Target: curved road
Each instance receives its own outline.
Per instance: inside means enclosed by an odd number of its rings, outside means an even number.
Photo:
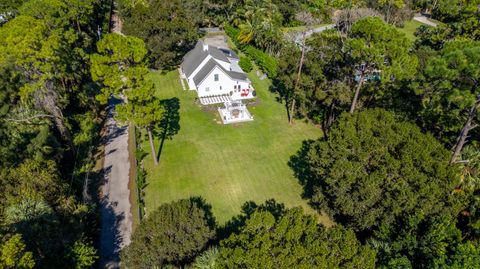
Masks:
[[[328,25],[320,26],[306,31],[305,33],[305,37],[307,38],[311,36],[312,34],[321,32],[326,30],[333,29],[335,26],[335,24],[330,24]],[[297,45],[301,45],[302,44],[303,32],[301,31],[299,32],[297,32],[294,36],[294,41]]]

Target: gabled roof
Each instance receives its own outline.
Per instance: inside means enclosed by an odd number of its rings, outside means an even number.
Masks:
[[[217,60],[226,62],[230,62],[228,58],[238,59],[238,56],[232,51],[228,49],[223,48],[219,48],[209,45],[207,50],[203,49],[204,41],[198,41],[194,48],[189,52],[185,56],[183,61],[182,66],[183,71],[187,77],[191,76],[192,74],[197,68],[210,54],[213,58]]]
[[[231,78],[235,80],[242,80],[247,81],[248,79],[245,73],[238,72],[232,71],[227,70],[219,64],[218,65],[217,61],[212,58],[208,61],[194,77],[193,80],[195,84],[195,85],[199,85],[211,72],[215,67],[219,68],[226,74]]]
[[[214,59],[210,59],[203,67],[194,77],[193,80],[195,84],[196,85],[197,85],[202,81],[203,81],[206,76],[218,65],[216,61]]]

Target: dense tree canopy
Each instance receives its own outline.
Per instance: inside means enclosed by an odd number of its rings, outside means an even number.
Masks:
[[[303,57],[299,49],[294,46],[284,46],[279,56],[279,74],[274,82],[274,89],[289,103],[296,102],[298,110],[291,110],[292,116],[304,116],[321,124],[326,133],[339,114],[349,108],[352,113],[357,108],[364,108],[377,105],[387,97],[391,99],[399,89],[395,87],[416,77],[417,58],[411,51],[411,42],[393,26],[387,24],[377,17],[368,17],[356,21],[346,33],[334,30],[323,32],[314,36],[306,42],[307,49],[303,62],[299,59]],[[302,68],[299,73],[299,62],[303,63]]]
[[[151,63],[152,66],[159,69],[170,69],[179,64],[182,57],[195,43],[198,37],[198,26],[195,21],[197,17],[203,13],[194,6],[188,6],[189,1],[174,0],[170,1],[158,0],[145,1],[145,4],[139,3],[131,7],[127,7],[123,9],[123,33],[143,39],[149,51]]]
[[[171,264],[177,266],[184,265],[189,262],[193,261],[194,257],[203,251],[206,247],[208,242],[213,239],[215,222],[206,204],[199,198],[190,198],[161,205],[158,209],[151,213],[141,224],[132,235],[132,243],[122,251],[122,262],[126,268],[151,268],[155,266],[159,266]]]
[[[480,265],[479,261],[480,255],[478,244],[474,242],[464,240],[464,235],[456,226],[456,222],[455,217],[451,215],[441,214],[427,217],[423,215],[410,216],[402,221],[397,221],[392,229],[381,229],[373,234],[375,235],[370,239],[369,244],[378,251],[377,265],[387,268],[395,267],[399,264],[403,264],[407,268],[476,268]]]
[[[75,1],[57,0],[27,0],[23,1],[2,1],[0,5],[1,20],[0,25],[0,170],[1,193],[0,198],[0,225],[2,253],[1,268],[67,268],[89,268],[96,260],[96,250],[91,244],[95,228],[94,209],[79,201],[79,185],[83,185],[84,171],[93,161],[90,155],[94,139],[98,139],[98,103],[94,100],[96,87],[92,83],[87,55],[95,49],[94,44],[104,29],[108,5],[98,0]],[[88,255],[73,246],[81,245],[88,250]]]
[[[425,135],[413,124],[399,120],[391,113],[377,108],[352,115],[344,114],[332,128],[326,141],[319,140],[312,145],[308,155],[308,162],[314,175],[312,184],[316,187],[311,200],[322,207],[327,207],[338,221],[359,231],[375,229],[381,226],[388,226],[405,215],[432,214],[442,211],[450,207],[453,199],[452,190],[458,182],[455,169],[448,165],[448,151],[430,135]]]
[[[35,264],[32,253],[24,250],[26,246],[22,239],[21,235],[17,234],[9,238],[2,238],[2,242],[0,242],[0,268],[4,269],[10,268],[29,269],[34,268]]]
[[[141,39],[133,37],[127,37],[117,34],[108,34],[102,40],[97,43],[99,54],[95,54],[91,56],[92,66],[91,70],[93,79],[103,84],[102,92],[96,98],[105,104],[111,97],[124,98],[123,102],[117,105],[117,117],[122,123],[131,122],[136,126],[147,130],[151,147],[151,151],[154,162],[158,164],[152,137],[152,128],[160,123],[163,117],[164,110],[159,99],[155,97],[155,91],[153,83],[147,77],[149,72],[147,65],[146,56],[147,52],[144,43]]]
[[[305,194],[316,208],[328,212],[337,224],[327,229],[297,208],[288,210],[270,201],[260,207],[248,202],[243,209],[245,214],[235,217],[217,231],[209,208],[202,200],[194,198],[165,204],[150,213],[134,233],[132,243],[122,253],[122,264],[129,268],[175,267],[218,268],[480,268],[480,156],[478,123],[480,63],[480,0],[291,0],[134,0],[103,1],[99,0],[1,0],[0,7],[0,268],[91,268],[99,257],[94,246],[98,218],[95,203],[83,193],[96,192],[96,175],[91,174],[105,108],[112,96],[124,99],[116,108],[116,120],[133,124],[148,132],[153,160],[157,162],[153,140],[154,130],[163,128],[163,139],[178,131],[179,99],[158,100],[147,68],[174,69],[200,36],[199,27],[224,26],[241,53],[240,65],[247,71],[262,69],[273,81],[272,89],[278,92],[293,116],[305,118],[321,125],[325,135],[317,141],[305,141],[301,151],[289,164],[305,188]],[[415,13],[423,11],[439,21],[437,27],[418,27],[415,44],[397,29]],[[289,42],[286,32],[303,32],[317,24],[332,22],[338,27],[316,34],[300,44]],[[123,22],[123,34],[108,34],[110,19],[118,14]],[[406,116],[420,126],[405,121]]]
[[[422,112],[425,128],[430,130],[438,136],[444,138],[445,142],[451,145],[456,142],[454,155],[451,161],[455,161],[460,154],[470,131],[475,129],[478,118],[478,108],[480,104],[480,42],[466,41],[453,41],[445,44],[439,55],[430,59],[424,71],[424,80],[421,87],[418,88],[419,93],[422,97],[423,108]]]
[[[375,252],[371,249],[361,245],[352,231],[339,227],[326,229],[318,225],[313,217],[304,215],[301,209],[297,208],[286,211],[278,217],[267,211],[258,210],[249,217],[239,233],[232,235],[220,243],[219,255],[217,261],[220,268],[374,268],[375,262]]]
[[[392,26],[385,23],[380,19],[375,17],[368,17],[355,23],[352,27],[350,38],[347,42],[347,49],[351,58],[351,63],[356,69],[354,74],[358,79],[358,83],[352,103],[350,113],[355,110],[362,85],[367,81],[375,82],[377,73],[379,73],[379,82],[385,85],[394,81],[407,79],[413,77],[416,71],[417,62],[416,57],[410,54],[409,49],[411,45],[407,38]],[[373,94],[381,95],[381,91]]]

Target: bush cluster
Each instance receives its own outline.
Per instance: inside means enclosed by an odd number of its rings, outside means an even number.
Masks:
[[[253,69],[253,66],[251,60],[247,57],[240,57],[239,65],[242,69],[244,71],[248,73],[249,72]]]
[[[225,32],[232,40],[237,47],[251,59],[257,64],[257,66],[271,78],[275,78],[277,75],[277,62],[275,58],[266,53],[259,49],[258,49],[251,45],[246,45],[242,44],[238,41],[237,37],[239,33],[239,29],[235,28],[229,24],[224,27]]]

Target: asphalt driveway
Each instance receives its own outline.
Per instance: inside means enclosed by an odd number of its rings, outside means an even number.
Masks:
[[[119,253],[122,248],[130,243],[130,239],[132,231],[132,221],[131,206],[129,198],[130,194],[129,185],[129,170],[130,168],[128,146],[128,134],[127,127],[118,127],[114,119],[114,104],[112,101],[108,114],[106,125],[108,132],[106,139],[104,165],[104,181],[101,188],[101,226],[100,249],[100,268],[119,268]]]

